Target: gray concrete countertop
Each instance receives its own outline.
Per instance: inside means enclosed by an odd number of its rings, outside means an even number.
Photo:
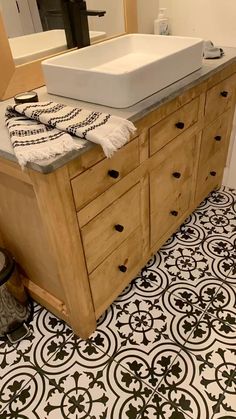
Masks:
[[[135,122],[157,108],[175,98],[185,91],[210,77],[228,65],[236,61],[236,48],[224,47],[225,55],[219,59],[203,60],[203,64],[202,68],[186,77],[154,94],[134,105],[128,108],[122,109],[117,109],[75,100],[53,95],[49,95],[45,86],[36,90],[39,97],[39,101],[46,101],[48,100],[66,104],[77,107],[82,107],[89,110],[93,110],[108,113],[131,120],[135,125]],[[46,160],[42,160],[35,163],[28,163],[26,167],[44,173],[49,173],[53,171],[74,159],[95,145],[91,142],[80,139],[74,139],[84,145],[82,149],[66,153]],[[5,126],[4,118],[6,106],[15,102],[11,99],[6,101],[0,102],[0,156],[12,161],[17,161],[9,138],[8,131]]]

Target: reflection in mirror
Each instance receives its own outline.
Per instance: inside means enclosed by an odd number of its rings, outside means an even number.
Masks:
[[[46,57],[50,55],[65,51],[67,50],[67,46],[66,41],[65,34],[64,30],[53,30],[51,31],[42,32],[11,38],[9,38],[9,43],[15,65],[19,65],[25,63],[38,59]]]
[[[121,34],[126,32],[125,23],[125,10],[123,0],[117,0],[113,2],[109,0],[89,0],[85,1],[79,0],[74,1],[68,0],[0,0],[0,10],[2,13],[7,34],[13,58],[16,65],[22,64],[27,62],[65,51],[69,48],[86,46],[106,38]],[[82,42],[77,42],[76,39],[71,39],[71,26],[75,15],[75,28],[78,33],[77,38],[81,39],[80,29],[82,25],[73,9],[76,3],[83,3],[87,9],[88,16],[83,21],[88,22],[88,39],[82,39]],[[70,8],[72,9],[69,25],[67,21],[65,11]],[[105,12],[102,14],[94,13],[99,10]]]
[[[67,51],[67,40],[60,9],[58,9],[58,5],[68,0],[0,0],[0,55],[1,59],[0,90],[0,101],[13,96],[17,93],[43,86],[44,82],[41,65],[41,60],[55,54],[61,53]],[[137,32],[137,7],[136,0],[87,0],[86,5],[88,10],[97,11],[97,10],[106,11],[106,14],[101,17],[95,16],[88,16],[90,43],[99,42],[103,39],[121,35],[125,33]]]
[[[101,20],[95,15],[88,16],[89,24],[89,29],[93,31],[97,31],[106,32],[108,37],[114,36],[118,34],[126,32],[125,26],[124,11],[124,7],[123,0],[86,0],[87,10],[102,10],[106,11],[106,13]],[[37,0],[38,8],[43,30],[58,29],[63,29],[64,25],[63,18],[61,10],[61,4],[62,0]]]

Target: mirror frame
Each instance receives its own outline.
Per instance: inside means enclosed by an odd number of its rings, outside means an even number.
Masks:
[[[0,14],[0,45],[1,63],[0,86],[0,101],[8,99],[19,93],[37,88],[42,86],[45,84],[42,70],[41,61],[50,57],[61,54],[62,53],[55,54],[33,61],[16,66],[13,59],[6,31],[1,13]],[[136,33],[138,30],[137,7],[137,0],[123,0],[125,27],[125,33]],[[114,37],[116,37],[124,34],[119,34]]]

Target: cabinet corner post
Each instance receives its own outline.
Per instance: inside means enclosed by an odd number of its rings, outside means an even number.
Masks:
[[[96,329],[96,319],[85,261],[82,244],[71,187],[67,166],[65,166],[49,174],[43,174],[31,171],[30,175],[39,207],[41,217],[47,233],[57,265],[58,273],[58,278],[64,293],[65,304],[68,312],[70,324],[74,332],[84,339],[87,339],[92,332]]]

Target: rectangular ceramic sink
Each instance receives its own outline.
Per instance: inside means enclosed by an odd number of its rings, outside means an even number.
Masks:
[[[9,38],[9,42],[13,58],[16,65],[18,65],[38,59],[46,57],[50,55],[62,52],[67,50],[67,45],[65,32],[62,28],[53,30],[30,34],[18,37],[13,38]],[[91,43],[105,38],[106,34],[105,32],[97,31],[89,31],[90,39]]]
[[[42,63],[47,89],[49,93],[118,108],[124,108],[132,105],[199,69],[202,64],[202,57],[203,41],[198,38],[153,35],[143,34],[130,34],[100,43],[95,45],[71,52],[47,60]]]

